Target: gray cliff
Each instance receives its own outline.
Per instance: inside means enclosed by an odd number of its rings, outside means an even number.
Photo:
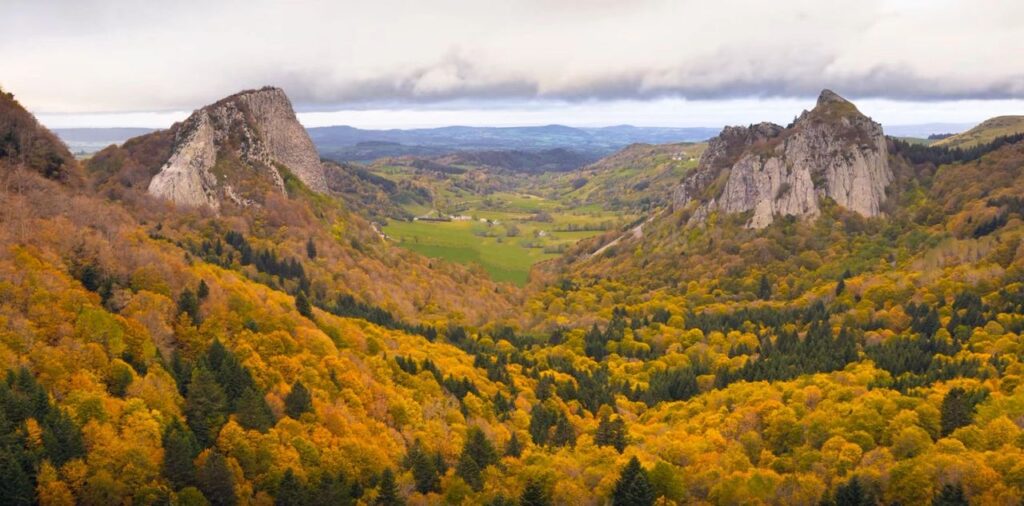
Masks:
[[[860,113],[854,105],[829,90],[821,92],[815,109],[805,112],[788,128],[766,123],[745,127],[728,127],[717,137],[711,140],[696,169],[687,176],[675,193],[674,204],[676,208],[695,206],[690,223],[702,222],[711,212],[737,213],[752,212],[748,227],[764,228],[778,216],[814,217],[820,213],[820,201],[824,196],[833,199],[838,205],[866,216],[879,216],[886,189],[894,178],[888,164],[887,144],[880,125]]]
[[[197,110],[178,128],[171,156],[150,183],[148,189],[151,194],[188,206],[207,206],[218,208],[226,200],[239,205],[251,205],[266,191],[285,191],[284,168],[314,191],[323,192],[327,190],[323,168],[318,154],[306,131],[297,120],[289,100],[281,89],[268,87],[239,93]]]

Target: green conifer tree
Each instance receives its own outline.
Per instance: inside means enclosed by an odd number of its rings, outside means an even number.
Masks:
[[[263,395],[254,388],[250,388],[244,391],[236,403],[236,414],[239,424],[248,429],[264,432],[270,429],[275,424],[273,414]]]
[[[165,430],[162,439],[164,451],[163,464],[163,474],[176,490],[195,483],[196,473],[194,461],[200,450],[199,444],[194,435],[186,426],[175,418]]]
[[[298,379],[292,386],[291,390],[285,399],[285,411],[287,415],[295,419],[299,419],[302,414],[313,410],[312,399],[310,392]]]
[[[932,505],[935,506],[970,506],[966,498],[962,485],[958,483],[956,484],[948,484],[944,485],[940,492],[933,498]]]
[[[398,496],[398,490],[393,471],[389,467],[383,471],[380,482],[378,495],[376,501],[377,506],[404,506],[404,501]]]
[[[653,506],[655,499],[653,490],[650,485],[646,471],[641,465],[638,459],[634,456],[623,469],[617,482],[612,497],[612,506]]]
[[[203,367],[198,367],[193,370],[186,402],[185,413],[189,425],[202,447],[207,447],[212,445],[226,420],[228,410],[226,397],[222,389],[212,372]]]
[[[505,448],[504,455],[509,457],[518,458],[521,456],[522,450],[522,445],[519,440],[516,432],[512,432],[512,434],[508,442],[506,443]]]
[[[225,456],[214,450],[206,459],[203,466],[197,472],[197,484],[199,489],[210,502],[212,506],[234,506],[238,502],[234,487],[234,477],[228,465]]]
[[[295,475],[292,469],[288,467],[279,483],[277,492],[274,497],[274,502],[275,506],[303,506],[308,503],[310,499],[305,488],[302,483]]]
[[[546,491],[540,482],[531,479],[527,484],[520,499],[519,504],[521,506],[551,506],[551,500]]]
[[[315,318],[312,312],[312,307],[304,291],[300,291],[295,298],[296,309],[301,315],[311,319]]]

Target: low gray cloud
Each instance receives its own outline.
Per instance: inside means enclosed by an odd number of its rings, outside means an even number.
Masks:
[[[358,108],[373,104],[424,104],[454,100],[601,100],[676,97],[698,100],[743,97],[808,97],[827,86],[851,97],[911,100],[1024,98],[1024,11],[1024,3],[992,1],[855,0],[758,2],[734,0],[707,2],[655,0],[622,1],[516,0],[505,2],[446,0],[419,2],[396,0],[365,2],[184,1],[145,5],[139,2],[9,0],[0,19],[0,83],[39,112],[83,112],[188,109],[242,88],[272,84],[282,86],[303,109]]]

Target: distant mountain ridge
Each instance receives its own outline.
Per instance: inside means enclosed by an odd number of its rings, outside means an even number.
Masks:
[[[417,129],[366,130],[347,126],[317,127],[308,129],[312,140],[325,158],[343,161],[366,161],[389,156],[433,156],[461,151],[540,151],[563,148],[578,152],[592,159],[607,155],[634,143],[657,144],[702,141],[719,134],[720,128],[696,127],[692,128],[642,127],[623,125],[595,128],[579,128],[560,125],[521,127],[479,127],[457,126]]]
[[[638,127],[630,125],[584,128],[551,125],[531,127],[478,127],[456,126],[432,128],[375,130],[343,126],[314,127],[307,129],[316,146],[325,157],[343,161],[368,161],[384,157],[407,156],[441,156],[457,151],[502,150],[516,150],[537,151],[559,148],[573,149],[595,158],[611,154],[631,144],[663,144],[704,141],[718,134],[722,129],[715,127],[674,128],[670,127]],[[53,128],[54,132],[76,153],[92,153],[112,144],[121,144],[127,139],[155,131],[147,128]],[[961,133],[973,127],[977,123],[924,123],[926,124],[885,125],[886,134],[897,137],[925,138],[933,134]]]
[[[115,127],[109,128],[55,128],[50,130],[64,142],[73,153],[92,153],[100,150],[112,144],[120,144],[131,138],[151,133],[156,130],[151,128]]]

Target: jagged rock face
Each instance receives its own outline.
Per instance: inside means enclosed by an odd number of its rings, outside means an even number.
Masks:
[[[706,192],[715,190],[714,184],[719,178],[728,176],[724,171],[728,170],[749,147],[778,137],[784,129],[772,123],[763,122],[749,127],[735,126],[728,126],[716,137],[710,140],[708,146],[699,160],[698,169],[689,175],[675,192],[675,201],[687,201],[704,197]]]
[[[825,89],[813,111],[805,111],[790,128],[764,123],[748,127],[726,128],[721,135],[711,141],[696,170],[687,177],[676,192],[675,206],[684,207],[695,201],[699,203],[690,222],[701,222],[713,211],[732,213],[753,212],[748,226],[761,229],[770,224],[776,216],[792,215],[802,217],[815,216],[820,213],[820,198],[832,198],[838,205],[866,216],[879,216],[887,187],[893,178],[888,162],[887,144],[880,125],[859,113],[854,104]]]
[[[297,120],[289,100],[282,90],[274,87],[239,93],[196,111],[178,128],[171,156],[149,184],[150,193],[186,206],[209,206],[217,208],[226,200],[245,206],[254,204],[265,191],[286,191],[281,168],[285,168],[314,191],[323,192],[327,190],[324,172],[317,151],[305,130]]]

